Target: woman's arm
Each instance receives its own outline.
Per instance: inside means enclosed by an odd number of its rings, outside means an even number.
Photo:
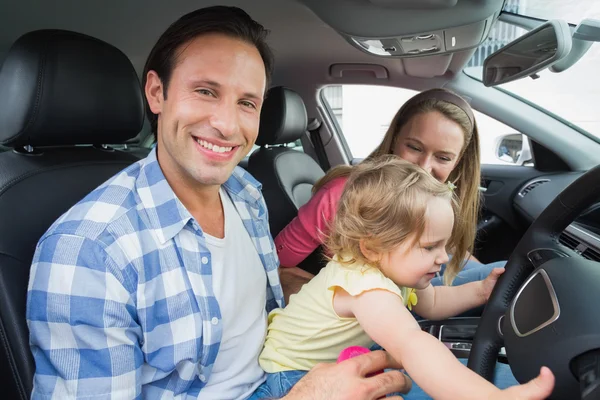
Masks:
[[[488,277],[482,281],[472,282],[458,286],[438,286],[434,287],[430,285],[425,289],[417,291],[417,304],[412,308],[416,313],[424,318],[435,320],[441,320],[455,316],[486,303],[500,275],[504,272],[504,268],[494,268]]]
[[[298,215],[279,233],[274,242],[280,262],[279,274],[286,304],[291,295],[298,293],[302,286],[310,281],[314,275],[307,272],[296,266],[312,253],[322,242],[329,229],[329,224],[334,218],[346,178],[338,178],[328,183],[315,193],[307,203],[299,209]]]
[[[337,206],[346,180],[344,176],[330,182],[313,195],[309,201],[299,209],[298,214],[275,238],[275,245],[281,266],[288,267],[296,266],[314,251],[323,241],[325,236],[329,231],[329,224],[333,219],[337,210]]]

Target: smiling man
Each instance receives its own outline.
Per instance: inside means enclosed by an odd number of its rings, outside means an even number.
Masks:
[[[102,399],[164,398],[247,399],[266,379],[258,363],[267,328],[267,312],[284,304],[278,273],[278,261],[268,227],[267,210],[257,182],[237,165],[248,153],[257,139],[261,108],[272,70],[273,56],[265,41],[266,30],[240,9],[230,7],[210,7],[187,14],[168,28],[151,51],[144,70],[143,82],[149,118],[158,143],[149,156],[116,175],[63,215],[39,241],[33,261],[28,296],[27,315],[36,370],[32,398],[57,399],[75,398]],[[366,375],[390,365],[383,352],[376,352],[341,364],[320,366],[297,385],[288,399],[323,399],[372,398],[408,388],[399,371],[365,379]]]

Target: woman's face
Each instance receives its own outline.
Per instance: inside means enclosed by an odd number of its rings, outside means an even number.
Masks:
[[[398,134],[393,150],[393,154],[398,156],[405,160],[417,165],[426,170],[439,181],[446,182],[450,174],[457,165],[464,143],[464,134],[460,125],[436,111],[417,114],[407,121]]]

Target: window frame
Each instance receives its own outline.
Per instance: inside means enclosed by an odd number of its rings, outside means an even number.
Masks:
[[[322,86],[319,90],[318,97],[320,104],[326,113],[329,120],[334,131],[333,134],[336,135],[342,145],[342,150],[351,164],[355,164],[364,159],[353,155],[352,151],[347,141],[343,130],[325,95],[325,88],[332,86],[357,86],[353,84],[342,84],[333,84]],[[521,165],[504,161],[494,155],[495,160],[500,161],[493,163],[482,163],[482,165],[515,166],[523,166],[535,168],[535,157],[531,143],[531,139],[528,135],[488,114],[473,108],[477,113],[491,119],[500,124],[514,130],[512,133],[521,134],[527,142],[532,152],[532,161]],[[360,86],[385,87],[400,90],[407,90],[418,93],[421,90],[397,86],[361,84]],[[480,143],[480,158],[482,152],[482,148]],[[507,133],[496,137],[501,137],[511,133]],[[480,135],[480,141],[481,143],[481,133]],[[373,148],[369,153],[374,150]]]

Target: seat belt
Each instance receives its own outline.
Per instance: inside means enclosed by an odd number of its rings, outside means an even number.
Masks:
[[[330,169],[330,164],[327,158],[322,139],[319,133],[319,129],[321,125],[321,122],[317,118],[313,118],[308,124],[307,129],[309,133],[309,136],[316,154],[319,163],[322,169],[326,172]]]

